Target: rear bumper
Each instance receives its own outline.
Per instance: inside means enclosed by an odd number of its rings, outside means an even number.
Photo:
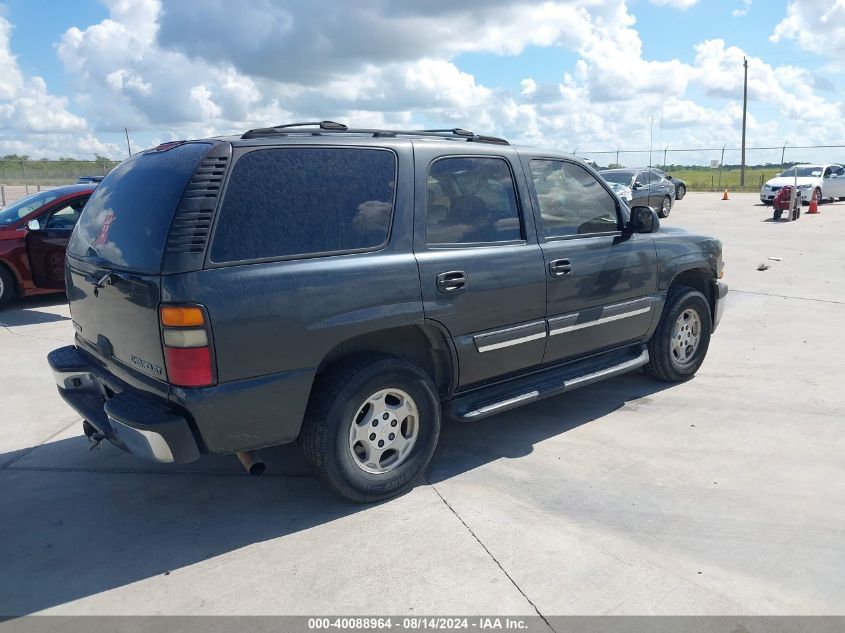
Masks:
[[[159,463],[181,463],[195,461],[199,456],[199,449],[191,428],[186,418],[172,411],[168,406],[102,371],[73,345],[53,350],[47,357],[61,397],[114,445],[144,460]]]
[[[726,297],[728,292],[728,285],[720,280],[716,280],[714,284],[714,308],[712,326],[712,331],[715,331],[718,324],[722,317],[724,310]]]

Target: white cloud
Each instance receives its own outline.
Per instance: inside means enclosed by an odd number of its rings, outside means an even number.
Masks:
[[[699,0],[650,0],[651,3],[658,6],[668,6],[677,9],[681,10],[685,10],[693,6],[699,2]]]
[[[351,11],[341,0],[310,0],[309,4],[266,0],[254,0],[233,11],[229,1],[205,0],[201,12],[193,4],[174,0],[105,0],[110,17],[96,24],[70,28],[55,49],[76,89],[73,106],[86,120],[70,112],[68,103],[40,88],[51,113],[20,124],[60,130],[69,125],[89,144],[96,140],[91,131],[121,133],[125,125],[147,145],[176,138],[209,136],[295,120],[332,118],[361,126],[401,127],[460,126],[526,143],[580,150],[648,145],[650,121],[654,116],[655,142],[679,146],[737,143],[741,118],[743,50],[718,39],[697,43],[693,62],[646,58],[627,0],[417,0],[358,0]],[[800,125],[803,143],[844,137],[840,104],[817,95],[813,73],[795,66],[773,66],[749,56],[749,141],[771,144],[792,138],[792,128],[764,118],[757,103]],[[484,84],[461,67],[460,54],[518,55],[528,47],[560,47],[578,56],[573,66],[559,68],[559,80],[540,82],[527,67],[522,80],[513,89]],[[0,119],[21,115],[4,93],[38,92],[38,86],[21,76],[10,49],[0,46]],[[651,0],[656,4],[687,10],[696,0]],[[829,121],[824,128],[811,123],[819,120]],[[747,9],[752,0],[737,0]],[[656,133],[662,115],[662,135]]]
[[[83,118],[69,111],[67,99],[51,94],[41,76],[27,77],[23,74],[11,49],[12,24],[4,17],[0,16],[0,155],[11,154],[25,154],[34,156],[85,155],[90,158],[95,153],[114,153],[117,148],[101,142],[94,137]]]
[[[777,24],[769,40],[776,43],[786,39],[794,41],[804,50],[837,59],[841,58],[845,44],[845,0],[789,0],[786,17]]]
[[[751,9],[752,0],[741,0],[742,7],[732,10],[731,15],[736,18],[744,16],[748,14]]]

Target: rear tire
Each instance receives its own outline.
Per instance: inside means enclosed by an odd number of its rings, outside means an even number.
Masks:
[[[649,361],[645,370],[654,377],[665,382],[681,382],[689,379],[697,372],[704,360],[709,346],[712,327],[712,320],[708,301],[701,292],[685,286],[677,286],[670,289],[657,329],[648,343]]]
[[[0,310],[14,299],[17,294],[14,280],[10,272],[2,265],[0,265]]]
[[[665,196],[662,202],[660,210],[657,215],[661,218],[665,218],[668,217],[671,211],[672,203],[670,196]]]
[[[675,200],[679,200],[683,199],[686,193],[686,189],[684,185],[678,185],[676,189]]]
[[[425,468],[433,455],[439,435],[441,415],[439,397],[430,377],[416,365],[396,357],[380,354],[365,354],[342,362],[317,379],[310,398],[299,440],[300,449],[305,460],[321,480],[338,495],[354,502],[367,503],[388,499],[405,491]]]

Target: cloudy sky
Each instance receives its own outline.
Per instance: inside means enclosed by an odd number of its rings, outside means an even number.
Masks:
[[[129,128],[134,150],[172,139],[231,133],[284,122],[328,118],[359,126],[424,127],[463,127],[524,143],[580,152],[623,149],[739,146],[742,111],[742,58],[749,59],[748,145],[845,144],[845,0],[254,0],[238,3],[228,0],[0,0],[0,154],[123,158],[127,152],[122,128]],[[780,150],[753,153],[749,162],[780,161]],[[685,155],[699,162],[718,156],[718,151]]]

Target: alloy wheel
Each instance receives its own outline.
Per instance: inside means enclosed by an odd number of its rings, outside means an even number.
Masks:
[[[692,308],[687,308],[678,317],[672,331],[672,355],[676,363],[683,366],[692,362],[698,349],[701,338],[701,319],[697,311]]]
[[[359,408],[350,423],[348,445],[352,456],[357,466],[368,473],[379,474],[391,471],[406,461],[414,446],[419,435],[419,415],[416,403],[406,392],[395,388],[388,388],[377,392],[368,397]]]

